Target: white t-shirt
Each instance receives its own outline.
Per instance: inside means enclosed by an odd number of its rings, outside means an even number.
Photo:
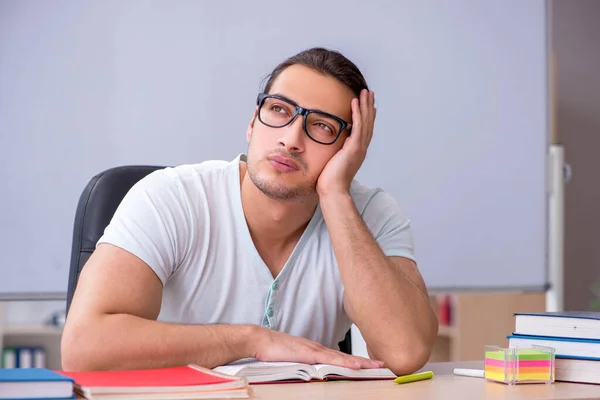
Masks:
[[[212,161],[163,169],[152,173],[137,183],[126,195],[98,243],[110,243],[124,249],[140,258],[154,271],[163,284],[163,297],[159,321],[190,324],[256,324],[313,340],[336,350],[352,323],[343,309],[343,285],[325,221],[318,206],[307,227],[279,275],[275,279],[255,248],[246,223],[241,202],[239,163],[247,158],[241,154],[232,161]],[[382,190],[368,188],[355,181],[351,184],[351,195],[364,221],[386,256],[402,256],[414,260],[413,242],[409,220],[403,215],[394,199]]]

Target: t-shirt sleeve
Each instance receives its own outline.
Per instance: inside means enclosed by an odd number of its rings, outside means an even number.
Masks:
[[[186,201],[182,188],[169,170],[158,170],[148,175],[135,184],[126,195],[116,210],[114,215],[97,244],[104,243],[109,243],[128,251],[142,260],[154,271],[164,285],[168,279],[181,263],[189,249],[191,226],[190,228],[189,206]]]
[[[411,221],[404,215],[399,206],[393,197],[384,191],[378,191],[368,202],[362,214],[364,220],[383,252],[387,256],[400,256],[408,258],[416,262],[413,237],[411,226]]]

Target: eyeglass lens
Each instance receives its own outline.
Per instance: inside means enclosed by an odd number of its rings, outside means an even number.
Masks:
[[[341,130],[341,123],[337,120],[319,112],[310,112],[306,117],[306,131],[311,138],[319,142],[326,143],[333,143]],[[293,105],[283,100],[270,97],[265,98],[259,111],[262,122],[267,125],[277,128],[282,127],[289,123],[294,115],[295,109]]]

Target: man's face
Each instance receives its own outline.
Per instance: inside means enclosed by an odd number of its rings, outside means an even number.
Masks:
[[[260,122],[256,110],[247,132],[247,138],[249,142],[247,166],[248,175],[257,188],[271,198],[279,200],[295,200],[316,194],[317,179],[327,163],[342,147],[348,133],[345,129],[335,143],[328,145],[318,143],[309,138],[303,128],[303,119],[300,114],[287,126],[280,128],[272,128]],[[326,76],[300,65],[294,65],[285,69],[274,82],[269,93],[282,96],[294,102],[302,108],[319,110],[336,116],[351,124],[351,101],[355,96],[350,88],[331,77]]]

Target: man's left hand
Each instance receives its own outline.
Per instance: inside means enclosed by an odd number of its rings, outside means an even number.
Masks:
[[[352,127],[350,136],[347,137],[343,146],[328,162],[321,173],[318,179],[316,189],[320,197],[330,193],[348,193],[353,179],[365,159],[368,147],[372,138],[376,111],[374,107],[374,93],[363,89],[360,94],[360,100],[356,98],[352,99],[351,105],[352,109]]]

